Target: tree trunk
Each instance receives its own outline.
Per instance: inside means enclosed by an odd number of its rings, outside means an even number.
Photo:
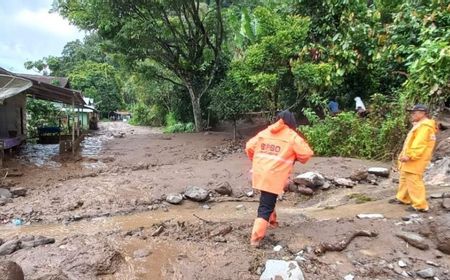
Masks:
[[[203,130],[202,119],[202,115],[200,103],[200,99],[194,91],[193,87],[189,85],[187,87],[190,95],[192,106],[194,119],[196,130],[197,132],[201,132]]]
[[[237,123],[235,119],[233,121],[233,141],[236,142],[237,136]]]

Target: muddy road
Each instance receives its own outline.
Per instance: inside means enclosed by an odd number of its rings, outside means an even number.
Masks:
[[[164,134],[158,129],[128,126],[125,122],[102,123],[100,131],[87,137],[77,158],[58,156],[55,147],[26,146],[17,157],[8,159],[0,184],[0,189],[10,190],[11,198],[0,200],[0,261],[14,261],[22,267],[26,279],[259,279],[267,259],[293,260],[298,263],[306,279],[406,279],[425,277],[424,270],[437,279],[450,279],[449,269],[450,225],[449,215],[443,207],[447,186],[430,186],[428,190],[432,210],[425,214],[407,213],[404,206],[388,204],[387,200],[395,194],[397,173],[392,172],[389,178],[376,177],[349,188],[334,185],[318,190],[312,195],[303,195],[297,192],[287,192],[277,204],[280,227],[270,231],[261,248],[255,249],[247,245],[257,206],[257,196],[248,196],[251,190],[248,172],[250,165],[243,152],[243,143],[233,145],[228,132],[212,132],[197,134]],[[305,165],[295,165],[295,175],[310,171],[320,172],[327,180],[349,177],[358,170],[374,167],[390,167],[391,163],[384,163],[342,158],[315,158]],[[168,196],[183,193],[189,186],[197,186],[210,191],[207,202],[196,202],[184,199],[178,206],[165,201]],[[323,243],[337,243],[360,230],[376,232],[377,237],[355,237],[343,251],[320,254],[314,251]],[[422,249],[397,236],[405,232],[412,232],[419,236]],[[220,195],[214,190],[223,185],[231,187],[232,195]],[[382,214],[382,219],[357,219],[357,214]],[[5,251],[5,244],[13,248],[12,252]]]

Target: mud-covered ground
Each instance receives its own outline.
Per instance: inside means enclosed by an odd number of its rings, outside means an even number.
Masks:
[[[248,171],[251,165],[242,151],[243,140],[238,146],[231,143],[229,134],[225,132],[210,132],[198,134],[163,134],[157,129],[130,126],[124,123],[115,122],[101,124],[101,130],[87,138],[80,154],[75,158],[57,156],[54,148],[29,145],[15,157],[6,160],[0,186],[12,190],[25,189],[27,194],[14,196],[0,204],[0,243],[17,241],[17,247],[12,254],[0,255],[0,261],[13,260],[21,266],[27,279],[259,279],[267,259],[296,260],[302,269],[306,279],[342,279],[351,275],[358,279],[419,279],[418,271],[431,268],[436,279],[449,279],[450,258],[444,252],[449,245],[450,218],[441,205],[445,199],[440,198],[430,199],[432,209],[429,213],[413,215],[405,210],[405,206],[388,204],[387,200],[395,194],[397,173],[392,172],[390,178],[376,178],[376,184],[362,183],[350,188],[332,186],[329,190],[319,190],[310,196],[289,192],[276,204],[281,227],[269,231],[261,249],[250,248],[248,241],[257,206],[257,196],[249,197],[245,194],[251,191]],[[307,165],[295,165],[295,174],[311,171],[319,172],[329,179],[348,177],[357,170],[372,167],[390,167],[392,163],[384,163],[342,158],[314,158]],[[181,205],[169,204],[163,200],[168,194],[181,193],[189,186],[197,186],[210,190],[212,195],[208,201],[200,203],[184,200]],[[361,230],[376,232],[377,237],[356,237],[343,251],[318,254],[314,251],[325,242],[334,244]],[[403,231],[413,231],[422,238],[420,246],[428,249],[418,249],[395,235]],[[42,236],[55,239],[54,243],[25,247],[33,237]],[[221,196],[214,192],[215,187],[228,182],[232,189],[232,196]],[[429,186],[428,193],[436,197],[447,191],[449,187]],[[383,214],[383,219],[368,220],[355,218],[360,213]],[[276,245],[283,247],[277,252],[273,250]]]

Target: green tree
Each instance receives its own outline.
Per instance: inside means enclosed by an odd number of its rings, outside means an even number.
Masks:
[[[222,0],[217,0],[209,5],[198,0],[171,1],[143,0],[130,1],[126,0],[109,1],[85,0],[57,0],[55,4],[55,10],[81,28],[87,30],[95,30],[104,38],[112,40],[116,46],[116,50],[124,54],[133,61],[142,61],[146,59],[150,59],[171,72],[170,77],[155,71],[154,77],[185,87],[190,97],[197,131],[202,130],[202,121],[201,98],[205,95],[215,79],[219,66],[223,38],[222,9]]]
[[[121,86],[117,77],[117,73],[114,67],[108,64],[89,61],[84,61],[86,62],[77,65],[70,74],[69,78],[71,82],[72,88],[82,91],[86,96],[93,98],[98,105],[98,108],[104,115],[110,112],[122,108],[122,99],[120,93]]]

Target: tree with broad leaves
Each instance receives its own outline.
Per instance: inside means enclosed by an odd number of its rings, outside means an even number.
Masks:
[[[196,128],[197,132],[203,130],[202,119],[201,98],[207,93],[214,81],[219,68],[223,38],[222,5],[222,0],[209,1],[191,0],[133,0],[56,0],[53,8],[80,28],[92,31],[97,31],[100,36],[113,42],[117,51],[126,55],[129,60],[136,62],[151,59],[161,66],[169,70],[170,75],[166,75],[162,72],[155,70],[152,78],[158,78],[186,88],[190,96]]]

